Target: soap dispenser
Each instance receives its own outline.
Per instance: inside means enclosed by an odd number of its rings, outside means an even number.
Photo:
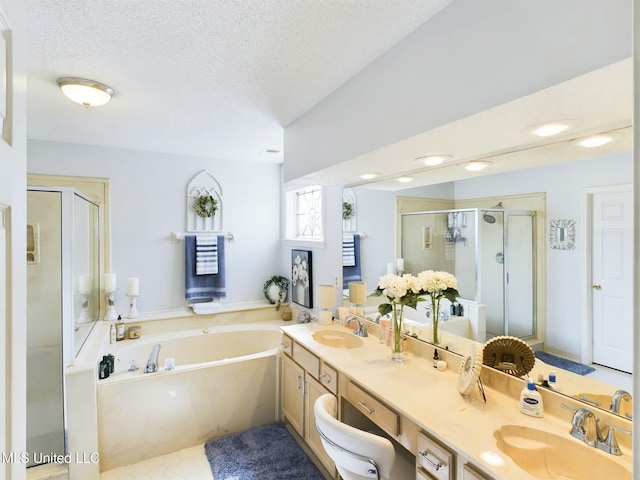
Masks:
[[[543,403],[541,395],[536,389],[535,385],[532,379],[528,377],[527,382],[520,395],[520,411],[524,414],[535,417],[543,417]]]
[[[120,341],[125,339],[125,323],[122,319],[121,315],[118,315],[118,316],[117,320],[115,324],[116,330],[116,341]]]

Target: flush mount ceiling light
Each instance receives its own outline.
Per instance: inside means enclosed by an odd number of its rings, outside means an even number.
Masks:
[[[377,177],[381,174],[377,173],[365,173],[360,175],[360,178],[365,180],[369,180]]]
[[[397,181],[403,183],[408,183],[414,180],[413,179],[412,177],[403,176],[398,178]]]
[[[439,154],[435,155],[429,155],[418,157],[416,160],[423,162],[425,166],[435,166],[440,165],[446,161],[451,159],[453,157],[450,155]]]
[[[473,161],[466,164],[465,167],[466,170],[472,172],[480,171],[493,164],[489,161]]]
[[[577,139],[571,141],[572,144],[578,145],[582,147],[588,148],[592,148],[599,147],[606,144],[611,142],[613,140],[613,136],[609,134],[599,134]]]
[[[567,121],[555,121],[547,123],[535,125],[528,128],[528,131],[533,134],[540,137],[546,137],[555,135],[560,133],[568,129],[571,123]]]
[[[61,77],[57,79],[57,83],[64,95],[73,101],[86,107],[100,106],[106,104],[114,94],[113,89],[108,86],[96,81],[73,77]]]

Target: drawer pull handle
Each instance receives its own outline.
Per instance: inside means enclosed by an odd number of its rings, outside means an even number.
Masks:
[[[322,373],[318,376],[324,381],[328,384],[331,383],[332,379],[332,377],[324,373]]]
[[[433,468],[437,471],[444,467],[444,465],[441,461],[436,458],[436,461],[431,460],[429,457],[429,453],[427,450],[419,452],[420,456],[433,466]]]
[[[297,390],[302,390],[302,386],[301,382],[302,378],[299,374],[297,377]]]
[[[288,349],[288,345],[285,343],[283,342],[282,341],[281,346],[284,350]]]
[[[367,406],[365,401],[360,401],[358,404],[359,406],[369,414],[372,415],[375,411],[376,410]]]

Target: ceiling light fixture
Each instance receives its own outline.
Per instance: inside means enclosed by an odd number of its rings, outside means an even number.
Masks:
[[[530,131],[535,135],[541,137],[546,137],[555,135],[561,133],[569,128],[569,124],[565,122],[552,122],[548,123],[531,126]]]
[[[369,180],[375,178],[381,174],[378,173],[367,173],[360,175],[360,178],[365,180]]]
[[[571,143],[587,148],[592,148],[599,147],[611,142],[614,138],[610,135],[598,134],[591,136],[573,140]]]
[[[114,93],[113,89],[108,86],[96,81],[74,77],[61,77],[57,79],[57,83],[64,95],[73,101],[86,107],[100,106],[109,102]]]
[[[399,177],[397,180],[402,183],[408,183],[414,180],[413,179],[412,177],[402,176],[404,177]]]
[[[472,172],[480,171],[493,164],[489,161],[473,161],[466,164],[465,167],[466,170]]]
[[[451,159],[453,157],[450,155],[439,154],[437,155],[430,155],[418,157],[416,160],[422,161],[425,166],[435,166],[440,165],[446,161]]]

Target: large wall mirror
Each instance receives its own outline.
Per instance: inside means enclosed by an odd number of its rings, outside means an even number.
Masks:
[[[456,274],[465,297],[487,305],[487,337],[474,339],[482,343],[496,335],[510,334],[524,338],[538,348],[547,350],[557,356],[579,362],[585,361],[581,333],[587,324],[597,328],[594,323],[584,321],[585,315],[594,316],[592,300],[585,302],[586,290],[576,280],[578,273],[591,278],[592,268],[589,245],[596,234],[592,229],[593,203],[597,194],[628,188],[632,161],[630,151],[530,169],[525,172],[514,172],[423,187],[392,191],[369,185],[350,187],[357,200],[356,218],[359,231],[366,232],[360,247],[360,274],[370,293],[375,289],[378,279],[401,259],[406,273],[417,273],[425,269],[443,269]],[[623,373],[602,378],[597,372],[583,376],[559,370],[563,380],[563,394],[582,398],[585,403],[608,410],[614,393],[619,390],[631,390],[631,375]],[[555,250],[549,239],[548,218],[580,218],[583,222],[576,222],[576,250]],[[516,297],[505,306],[503,288],[498,280],[503,271],[509,241],[516,261],[511,263],[525,268],[529,280],[521,282]],[[496,311],[509,315],[516,316],[525,314],[531,318],[532,329],[505,331],[492,323],[497,317]],[[446,336],[448,348],[463,355],[469,346],[468,339],[452,334]],[[368,297],[366,311],[375,315],[381,297]],[[623,416],[630,413],[631,403],[624,399],[620,412]],[[505,220],[514,212],[511,234],[506,233]],[[428,322],[424,311],[418,311],[408,317]],[[499,273],[477,269],[479,263],[491,268],[500,267]],[[632,324],[621,334],[631,338]],[[344,304],[349,306],[349,298],[345,295]],[[631,364],[621,370],[632,371]],[[623,202],[631,202],[630,194]],[[595,356],[590,360],[599,363]]]

